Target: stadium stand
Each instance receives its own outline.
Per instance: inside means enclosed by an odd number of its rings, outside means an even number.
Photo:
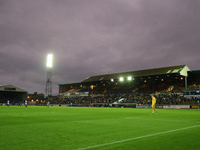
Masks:
[[[60,104],[63,106],[74,106],[101,107],[133,107],[149,105],[151,104],[151,94],[155,95],[157,99],[157,105],[199,105],[200,97],[200,71],[192,71],[185,65],[178,66],[169,67],[135,71],[112,74],[93,76],[89,77],[78,83],[59,84],[59,96],[53,96],[47,98],[49,99],[44,99],[44,94],[38,94],[36,93],[32,94],[28,94],[28,101],[34,100],[28,104],[39,105],[46,105],[46,101],[50,101],[50,105],[56,105]],[[27,92],[19,88],[15,87],[11,85],[5,86],[0,86],[0,104],[5,103],[9,99],[12,103],[16,103],[23,100],[27,98]],[[121,102],[120,99],[124,99]]]
[[[7,100],[11,101],[10,102],[10,104],[14,104],[24,100],[27,98],[27,91],[21,89],[12,85],[3,85],[5,86],[0,86],[0,103],[6,103]]]
[[[123,97],[125,98],[124,104],[130,103],[145,105],[150,103],[150,94],[156,94],[158,100],[158,104],[174,105],[187,104],[198,104],[199,98],[197,97],[194,98],[190,97],[183,97],[187,90],[200,88],[200,81],[199,74],[200,76],[200,71],[192,71],[185,65],[179,65],[181,66],[176,66],[143,70],[110,74],[101,75],[88,77],[81,82],[77,83],[59,84],[59,88],[60,102],[64,104],[71,104],[69,103],[78,104],[87,104],[85,105],[96,104],[105,104],[107,105]],[[88,94],[80,97],[80,90],[82,93],[87,92]],[[63,93],[71,93],[67,95]],[[75,92],[69,92],[73,90]]]

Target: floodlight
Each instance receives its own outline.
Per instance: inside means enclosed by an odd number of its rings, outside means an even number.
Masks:
[[[124,81],[124,78],[122,77],[121,76],[119,80],[121,81]]]
[[[129,76],[127,79],[130,81],[131,79],[132,81],[132,77]]]
[[[47,67],[51,68],[52,66],[52,54],[48,54],[47,57]]]
[[[52,56],[53,58],[52,54],[48,54],[47,57],[47,64],[46,62],[47,70],[47,76],[46,85],[44,97],[46,98],[47,97],[50,95],[51,95],[52,91],[52,69],[51,71],[52,65]]]
[[[114,82],[114,79],[111,79],[111,82]]]

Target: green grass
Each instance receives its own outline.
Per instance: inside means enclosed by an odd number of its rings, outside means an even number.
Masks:
[[[86,108],[64,107],[49,107],[49,108],[37,106],[28,106],[28,110],[23,107],[11,106],[8,108],[5,106],[0,106],[0,150],[49,150],[68,150],[86,148],[86,149],[111,150],[135,150],[133,149],[140,150],[144,149],[155,150],[165,150],[174,149],[178,150],[189,149],[194,150],[200,149],[200,110],[188,110],[178,109],[174,110],[170,109],[159,109],[158,114],[151,115],[151,109],[114,108]]]

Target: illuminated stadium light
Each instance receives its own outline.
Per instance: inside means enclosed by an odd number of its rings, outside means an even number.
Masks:
[[[45,91],[44,98],[46,98],[51,95],[52,95],[52,56],[53,58],[52,54],[48,54],[47,57],[47,64],[46,62],[47,70],[47,75],[46,86]]]
[[[48,54],[47,57],[47,67],[50,68],[52,67],[52,54]]]
[[[111,82],[114,82],[114,79],[111,79]]]
[[[94,86],[92,85],[90,85],[90,89],[93,90],[94,88]]]
[[[129,76],[127,79],[130,81],[131,79],[132,81],[132,77]]]
[[[122,77],[119,78],[120,81],[124,81],[124,78]]]

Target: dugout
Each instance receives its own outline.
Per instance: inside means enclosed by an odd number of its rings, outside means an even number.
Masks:
[[[9,102],[12,103],[17,103],[26,99],[27,97],[28,92],[24,90],[19,88],[12,85],[3,85],[5,86],[0,86],[0,103],[6,103],[7,100],[11,101]]]

